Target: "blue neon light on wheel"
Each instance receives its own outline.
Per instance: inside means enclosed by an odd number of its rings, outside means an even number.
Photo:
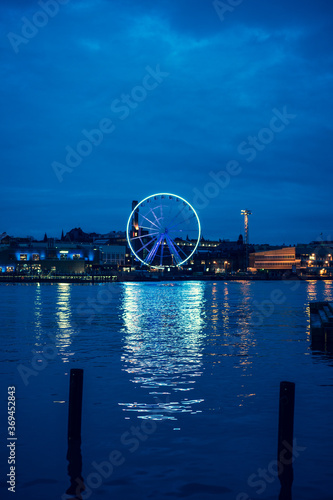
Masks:
[[[173,266],[181,266],[190,259],[196,250],[200,240],[201,232],[200,222],[197,214],[193,207],[182,197],[168,193],[159,193],[147,197],[135,206],[128,220],[127,227],[127,239],[130,249],[138,261],[153,268],[161,268]]]

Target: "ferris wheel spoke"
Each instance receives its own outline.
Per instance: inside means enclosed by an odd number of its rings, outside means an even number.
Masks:
[[[155,243],[153,247],[150,251],[146,258],[144,260],[145,264],[146,262],[147,264],[152,262],[157,252],[159,246],[163,238],[163,235],[161,235]]]
[[[172,206],[173,205],[169,204],[169,207],[167,219],[168,221],[171,216],[172,214]]]
[[[188,223],[188,221],[189,221],[196,216],[194,215],[196,214],[192,214],[191,216],[184,221],[179,222],[176,224],[172,226],[170,226],[170,230],[171,229],[178,226],[183,223]]]
[[[186,207],[187,206],[183,206],[173,217],[170,221],[169,224],[178,218],[179,215],[183,212]]]
[[[161,215],[161,219],[164,219],[163,210],[163,205],[161,202],[160,209]]]
[[[157,236],[155,237],[148,242],[148,243],[144,245],[139,249],[135,252],[139,252],[144,249],[155,240],[157,239]]]
[[[174,245],[172,240],[166,235],[166,240],[171,254],[174,255],[177,265],[178,263],[179,265],[182,260],[177,250]]]
[[[135,237],[130,238],[130,241],[137,239],[140,239],[154,235],[161,234],[158,232],[153,232],[155,233],[150,233],[146,235],[142,235]]]
[[[141,216],[142,217],[147,220],[147,221],[153,225],[158,229],[160,229],[159,226],[158,226],[153,222],[147,218],[147,217],[142,214],[140,214]]]
[[[140,225],[140,229],[154,230],[156,229],[152,227],[148,227]]]
[[[160,224],[159,220],[156,215],[153,208],[152,207],[151,211],[154,216],[157,223],[160,228],[161,228],[161,224]]]

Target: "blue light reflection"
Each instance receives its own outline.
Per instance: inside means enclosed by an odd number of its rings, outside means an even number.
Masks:
[[[148,418],[157,420],[166,419],[175,420],[178,413],[188,412],[197,413],[195,406],[204,400],[185,397],[195,388],[196,380],[202,373],[203,340],[206,336],[203,332],[204,320],[204,284],[200,282],[191,283],[167,283],[159,285],[147,284],[124,283],[123,317],[124,325],[124,352],[122,356],[123,370],[130,374],[130,381],[149,391],[149,402],[141,402],[119,403],[126,412],[136,412],[139,418]]]

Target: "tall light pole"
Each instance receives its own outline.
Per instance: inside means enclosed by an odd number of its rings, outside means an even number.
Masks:
[[[252,214],[252,211],[247,209],[243,210],[241,210],[241,215],[245,216],[244,217],[244,226],[245,240],[246,260],[246,271],[248,267],[248,255],[249,235],[249,231],[248,216]]]

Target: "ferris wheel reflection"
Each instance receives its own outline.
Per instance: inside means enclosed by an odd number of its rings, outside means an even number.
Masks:
[[[124,296],[123,301],[124,343],[122,359],[123,370],[130,374],[130,381],[148,391],[150,402],[119,403],[126,412],[136,412],[139,418],[160,420],[167,419],[176,420],[179,412],[197,413],[196,405],[204,400],[188,398],[194,389],[197,378],[202,375],[203,340],[206,336],[203,332],[204,318],[204,284],[199,282],[147,284],[124,283]]]

